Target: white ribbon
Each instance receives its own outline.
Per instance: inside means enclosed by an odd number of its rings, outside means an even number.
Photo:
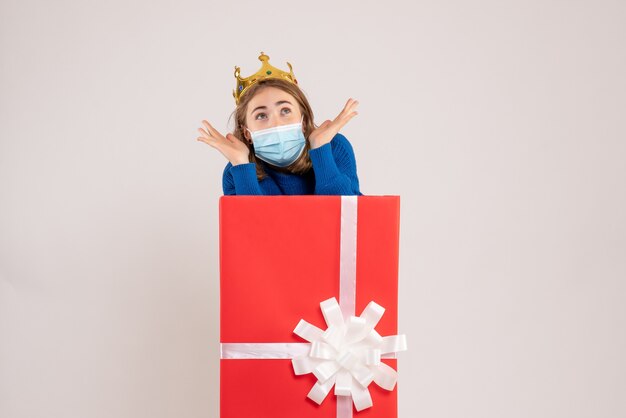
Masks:
[[[341,201],[341,218],[340,241],[340,305],[344,318],[348,318],[355,315],[356,293],[356,269],[357,247],[357,225],[358,203],[357,196],[342,196]]]
[[[220,359],[291,359],[298,356],[307,354],[310,350],[310,344],[306,343],[222,343],[220,349]]]
[[[340,275],[340,305],[334,297],[319,303],[328,329],[324,331],[302,319],[293,332],[310,343],[221,343],[220,347],[221,359],[291,359],[295,375],[313,373],[318,380],[307,396],[318,404],[324,400],[334,386],[337,399],[337,418],[352,418],[352,401],[357,411],[372,407],[372,402],[368,387],[373,382],[382,388],[391,391],[395,386],[397,379],[397,371],[380,361],[381,358],[395,358],[395,353],[407,349],[405,334],[381,337],[374,329],[384,312],[384,308],[372,301],[367,306],[359,317],[355,317],[356,288],[357,196],[341,196]]]

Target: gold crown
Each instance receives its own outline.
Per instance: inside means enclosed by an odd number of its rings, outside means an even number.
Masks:
[[[269,57],[262,52],[258,58],[262,63],[261,68],[254,74],[246,78],[240,78],[240,67],[236,66],[234,74],[236,78],[237,82],[236,90],[233,90],[233,96],[235,99],[236,104],[239,104],[240,98],[253,84],[262,79],[271,78],[275,78],[284,79],[297,85],[297,80],[293,72],[291,64],[287,62],[289,68],[289,72],[283,71],[269,64]]]

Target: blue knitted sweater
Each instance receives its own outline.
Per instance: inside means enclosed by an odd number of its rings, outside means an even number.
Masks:
[[[225,195],[361,195],[357,173],[355,156],[351,145],[345,136],[339,133],[332,138],[331,142],[315,149],[309,150],[309,155],[314,169],[302,175],[280,172],[272,169],[264,162],[258,159],[257,160],[263,167],[268,176],[261,181],[257,180],[255,163],[241,164],[234,166],[229,162],[226,166],[223,173],[223,190]]]

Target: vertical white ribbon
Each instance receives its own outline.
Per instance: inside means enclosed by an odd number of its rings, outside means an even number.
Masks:
[[[355,315],[356,295],[357,220],[358,200],[358,196],[341,196],[341,220],[340,243],[340,286],[339,303],[345,322],[351,317]],[[351,395],[346,396],[336,396],[337,404],[337,418],[353,418],[353,411]]]

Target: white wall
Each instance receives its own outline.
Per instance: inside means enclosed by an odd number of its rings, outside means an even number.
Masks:
[[[218,201],[225,158],[196,139],[202,118],[225,132],[233,104],[233,66],[240,65],[244,76],[258,70],[260,50],[282,69],[290,62],[320,121],[335,117],[350,96],[360,100],[359,113],[342,131],[354,145],[363,193],[401,195],[400,331],[409,335],[410,351],[400,357],[399,405],[401,417],[617,417],[626,415],[626,305],[626,163],[626,47],[626,3],[619,1],[318,1],[305,3],[96,1],[2,1],[0,7],[0,412],[2,418],[43,417],[216,417],[218,409]]]

